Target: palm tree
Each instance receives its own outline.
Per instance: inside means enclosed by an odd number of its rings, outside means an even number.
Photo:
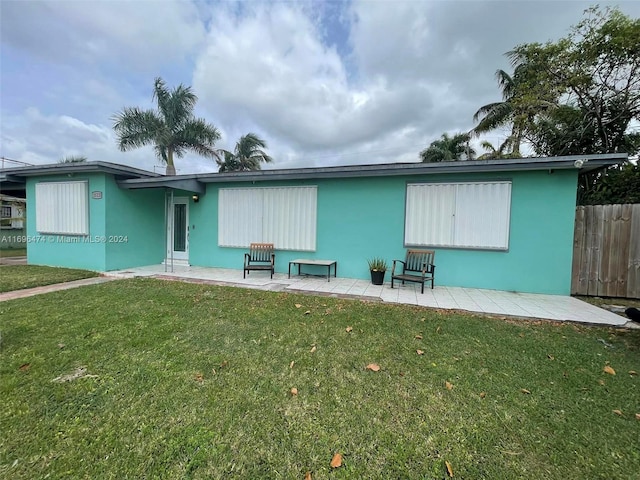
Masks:
[[[182,158],[188,149],[205,157],[220,158],[213,145],[221,137],[215,126],[209,124],[203,119],[193,117],[193,112],[197,98],[190,88],[181,84],[169,91],[164,81],[159,77],[155,79],[153,98],[157,104],[157,110],[142,110],[136,107],[125,108],[114,117],[114,129],[118,137],[118,146],[122,152],[147,145],[153,144],[156,155],[166,166],[166,175],[175,175],[174,156]]]
[[[478,157],[478,160],[503,159],[508,158],[519,158],[519,153],[513,153],[515,152],[507,153],[506,151],[510,144],[508,139],[496,148],[493,144],[488,141],[482,141],[481,146],[486,152]]]
[[[227,172],[250,171],[261,170],[261,162],[268,163],[272,162],[272,158],[261,148],[267,148],[266,142],[253,133],[248,133],[240,138],[236,144],[233,152],[222,149],[218,151],[225,158],[216,160],[219,166],[219,172]]]
[[[475,150],[469,146],[470,135],[465,133],[459,133],[451,137],[445,132],[439,140],[433,141],[428,148],[419,153],[423,162],[434,162],[464,160],[470,160],[474,158],[475,154]]]
[[[64,157],[60,159],[57,163],[65,164],[68,163],[83,163],[88,161],[87,157],[83,156],[67,156],[69,157]]]
[[[495,75],[502,92],[503,101],[491,103],[480,107],[473,116],[473,122],[480,122],[472,131],[472,133],[478,135],[512,123],[512,129],[511,134],[505,141],[504,145],[511,148],[511,153],[518,155],[524,131],[524,125],[515,105],[515,101],[518,90],[520,76],[515,71],[513,77],[500,68]]]

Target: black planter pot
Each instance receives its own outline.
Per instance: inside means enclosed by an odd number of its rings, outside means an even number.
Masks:
[[[383,285],[384,281],[385,273],[387,272],[383,271],[376,271],[372,270],[370,271],[371,275],[371,280],[374,285]]]

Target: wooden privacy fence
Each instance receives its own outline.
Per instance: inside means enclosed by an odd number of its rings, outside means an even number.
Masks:
[[[640,204],[625,204],[623,205],[598,205],[577,207],[575,222],[571,293],[579,295],[636,298],[640,298]]]

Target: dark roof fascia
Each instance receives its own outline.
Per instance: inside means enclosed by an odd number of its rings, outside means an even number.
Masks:
[[[215,173],[194,175],[198,180],[205,183],[236,182],[276,180],[364,177],[412,175],[426,175],[443,174],[546,170],[577,169],[583,171],[587,171],[623,162],[628,160],[627,154],[604,154],[600,155],[567,156],[563,157],[513,159],[462,161],[452,162],[389,164],[359,165],[278,170],[268,170],[253,172]],[[581,167],[576,166],[577,161],[581,161]]]
[[[122,178],[153,178],[162,176],[162,175],[137,168],[101,161],[93,162],[63,163],[10,168],[0,170],[0,181],[17,181],[24,182],[25,177],[56,175],[61,175],[85,173],[107,173]]]
[[[265,170],[246,172],[210,173],[121,180],[118,184],[122,188],[151,188],[158,187],[181,188],[175,186],[177,181],[192,181],[204,183],[223,183],[337,178],[420,175],[463,173],[529,171],[573,169],[585,172],[628,161],[628,154],[601,154],[595,155],[514,159],[462,161],[452,162],[357,165],[311,168]]]

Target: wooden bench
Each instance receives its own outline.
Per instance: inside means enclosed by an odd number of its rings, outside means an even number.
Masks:
[[[433,262],[435,254],[434,250],[419,250],[411,249],[407,251],[405,260],[393,260],[391,279],[391,289],[394,285],[394,280],[401,280],[403,285],[406,281],[410,282],[421,283],[421,293],[424,293],[424,283],[430,281],[432,290],[434,288],[435,266]],[[402,271],[396,274],[396,264],[402,264]]]
[[[249,253],[245,253],[244,259],[243,279],[252,270],[270,271],[272,279],[273,278],[275,261],[274,244],[270,243],[251,243],[249,249]]]

